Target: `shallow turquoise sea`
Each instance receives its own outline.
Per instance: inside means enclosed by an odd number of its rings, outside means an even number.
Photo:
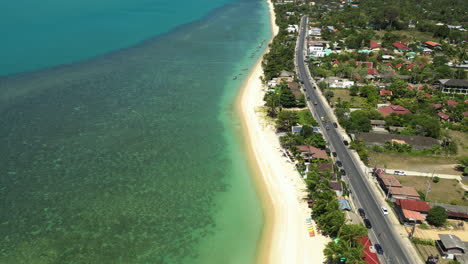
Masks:
[[[7,3],[9,18],[0,20],[29,19],[37,14],[51,16],[31,25],[11,22],[1,33],[17,36],[0,43],[0,50],[6,59],[0,62],[0,133],[0,263],[253,263],[263,222],[261,206],[252,182],[239,137],[240,126],[232,105],[244,77],[264,49],[270,32],[266,2],[262,0],[240,0],[198,1],[196,6],[186,1],[81,1],[70,1],[54,6],[58,1],[49,0],[33,4],[25,11],[20,4]],[[182,7],[182,13],[166,16]],[[72,34],[66,35],[67,22]],[[168,22],[163,27],[160,15]],[[60,13],[53,8],[67,8]]]

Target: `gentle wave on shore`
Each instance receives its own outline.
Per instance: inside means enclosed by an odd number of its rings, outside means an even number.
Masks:
[[[0,78],[0,198],[2,202],[0,218],[0,263],[253,263],[262,225],[262,213],[236,133],[238,121],[233,122],[232,103],[245,73],[241,70],[251,67],[265,47],[257,46],[270,36],[266,3],[262,0],[240,0],[221,8],[203,20],[180,28],[174,32],[127,49],[84,62],[37,72]],[[239,80],[231,80],[235,74]]]

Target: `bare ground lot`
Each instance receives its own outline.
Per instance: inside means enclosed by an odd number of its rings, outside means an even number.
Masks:
[[[456,170],[457,165],[457,161],[455,157],[442,157],[420,156],[416,156],[400,153],[399,154],[393,153],[381,153],[370,151],[369,150],[369,154],[371,158],[370,165],[374,167],[401,170],[416,171],[428,173],[435,171],[435,173],[445,174],[462,175],[462,172]]]
[[[464,200],[464,190],[459,184],[457,180],[453,179],[442,179],[437,183],[432,182],[429,177],[409,176],[396,176],[402,185],[406,186],[410,186],[416,188],[417,190],[425,192],[427,187],[427,182],[431,182],[430,186],[431,190],[427,195],[426,200],[430,202],[435,202],[468,206],[468,201]]]

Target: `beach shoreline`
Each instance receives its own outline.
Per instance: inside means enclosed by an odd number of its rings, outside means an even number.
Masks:
[[[313,262],[322,263],[325,259],[322,251],[329,239],[315,232],[315,237],[309,237],[306,220],[310,215],[310,210],[305,199],[307,193],[305,184],[294,165],[288,161],[282,154],[278,138],[276,136],[274,128],[266,122],[261,113],[257,111],[263,104],[264,88],[260,78],[263,74],[261,63],[263,55],[267,53],[268,48],[255,64],[242,86],[240,93],[236,101],[236,108],[241,121],[243,137],[248,159],[264,212],[264,226],[257,252],[257,263],[308,263]],[[272,1],[267,0],[269,9],[272,38],[269,42],[278,34],[279,29],[275,22],[276,18]]]

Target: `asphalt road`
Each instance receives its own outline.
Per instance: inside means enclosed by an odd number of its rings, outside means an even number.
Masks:
[[[387,263],[392,263],[410,264],[419,263],[420,261],[410,254],[401,241],[387,216],[384,216],[381,210],[381,206],[389,207],[386,205],[381,205],[369,185],[369,183],[361,168],[356,164],[348,147],[344,145],[342,136],[329,120],[331,120],[324,107],[324,103],[319,97],[318,91],[314,89],[314,84],[307,71],[307,66],[304,60],[304,42],[306,31],[306,21],[307,17],[302,17],[296,54],[299,79],[302,81],[311,110],[322,127],[323,132],[331,150],[336,152],[349,179],[351,189],[354,199],[358,201],[361,207],[365,209],[366,215],[372,224],[371,235],[371,241],[380,243],[384,251],[385,259]],[[325,117],[325,122],[320,121],[320,117]],[[329,130],[325,129],[328,125]]]

